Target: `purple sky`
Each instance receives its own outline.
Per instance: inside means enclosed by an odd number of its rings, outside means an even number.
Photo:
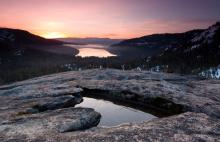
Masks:
[[[28,30],[34,33],[47,37],[64,37],[68,36],[75,37],[97,37],[128,38],[140,36],[156,33],[171,32],[181,32],[196,28],[206,28],[220,19],[220,0],[0,0],[0,11],[1,9],[0,18],[1,20],[0,27],[18,28]]]

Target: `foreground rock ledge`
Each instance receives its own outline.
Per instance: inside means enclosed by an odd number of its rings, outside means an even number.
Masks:
[[[162,141],[164,142],[175,141],[179,142],[184,141],[188,142],[193,141],[220,141],[220,121],[216,119],[213,119],[208,116],[204,114],[189,113],[185,113],[180,115],[167,118],[157,119],[148,122],[137,124],[127,124],[112,128],[101,128],[84,132],[72,134],[67,134],[67,136],[71,136],[74,141],[92,141],[96,142],[100,141],[118,141],[123,142],[134,141],[138,142],[139,141],[150,141],[148,142],[157,141]]]
[[[60,133],[52,129],[47,129],[47,131],[39,125],[37,121],[33,121],[31,124],[27,123],[20,124],[16,125],[11,128],[1,129],[7,126],[0,126],[0,138],[1,142],[10,141],[37,141],[70,142],[101,142],[105,141],[112,142],[118,141],[119,142],[126,142],[131,141],[137,142],[142,141],[146,142],[159,141],[163,142],[172,141],[180,142],[203,141],[208,141],[212,142],[220,140],[220,123],[219,119],[214,119],[204,114],[194,113],[186,113],[176,116],[169,117],[167,118],[155,119],[151,121],[138,124],[124,124],[120,126],[109,128],[93,128],[89,130],[80,132],[76,132]]]
[[[32,79],[3,86],[0,86],[0,95],[1,99],[0,108],[0,141],[93,141],[203,141],[218,141],[220,138],[220,81],[216,80],[205,80],[192,76],[181,76],[173,74],[155,73],[151,72],[125,71],[106,69],[108,70],[89,70],[78,72],[68,72],[50,75]],[[109,92],[107,95],[116,99],[120,99],[124,101],[132,101],[141,105],[149,104],[160,109],[171,109],[175,106],[180,108],[182,112],[189,112],[166,118],[157,119],[139,124],[128,124],[110,128],[94,128],[81,132],[74,132],[72,131],[96,126],[100,118],[100,114],[92,109],[82,108],[74,108],[75,104],[82,102],[79,94],[85,92],[85,89],[90,91],[97,90],[104,90]]]

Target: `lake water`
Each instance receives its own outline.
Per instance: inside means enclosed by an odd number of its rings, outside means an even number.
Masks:
[[[75,55],[77,56],[84,57],[99,57],[101,58],[106,57],[110,57],[115,56],[117,55],[112,54],[106,50],[105,49],[101,49],[87,48],[82,48],[80,49],[79,50],[79,54]]]
[[[123,106],[121,105],[117,105],[109,101],[101,100],[92,98],[84,97],[83,96],[84,101],[80,104],[79,104],[75,107],[83,107],[92,108],[96,111],[100,113],[101,113],[102,117],[98,126],[115,126],[124,123],[135,122],[139,122],[148,121],[154,118],[158,118],[157,117],[151,114],[135,109],[128,107]]]
[[[103,45],[95,44],[80,45],[66,44],[66,46],[72,47],[79,50],[79,54],[75,55],[77,56],[84,57],[98,57],[102,58],[105,57],[103,58],[115,56],[117,55],[112,54],[108,51],[106,49],[107,47]]]

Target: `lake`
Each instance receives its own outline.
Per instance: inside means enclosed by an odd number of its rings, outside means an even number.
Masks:
[[[102,45],[98,44],[94,44],[78,45],[71,44],[67,44],[64,46],[72,47],[79,50],[79,53],[75,56],[86,57],[97,57],[104,58],[116,56],[116,55],[113,54],[106,50],[107,46]]]
[[[102,117],[98,126],[115,126],[123,123],[138,122],[148,121],[157,117],[153,115],[146,112],[141,111],[133,108],[121,105],[119,105],[112,103],[112,102],[100,99],[96,99],[87,97],[83,97],[83,102],[80,104],[76,105],[76,107],[83,107],[92,108],[96,111],[100,113],[101,113]]]

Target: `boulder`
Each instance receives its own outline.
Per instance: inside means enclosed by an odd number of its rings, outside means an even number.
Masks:
[[[47,100],[47,102],[44,101],[46,100],[43,100],[37,103],[33,106],[32,107],[32,108],[27,110],[26,112],[28,113],[28,112],[32,113],[30,112],[41,112],[49,110],[53,110],[60,109],[64,108],[73,107],[77,104],[81,103],[83,100],[81,96],[80,95],[76,95],[74,96],[64,96],[56,97],[52,97],[52,100]]]
[[[152,121],[136,124],[124,124],[116,127],[108,128],[100,128],[89,130],[85,132],[77,132],[73,134],[66,134],[71,136],[72,141],[81,142],[100,142],[104,141],[113,142],[129,142],[127,141],[136,142],[141,142],[139,141],[148,142],[189,142],[208,141],[212,142],[220,140],[220,119],[214,119],[205,114],[188,112],[180,115],[170,117],[151,120]]]
[[[36,137],[45,137],[48,133],[55,134],[72,131],[81,130],[95,126],[99,123],[101,116],[99,113],[90,108],[64,108],[66,109],[62,109],[51,111],[47,111],[47,112],[29,115],[27,115],[13,119],[12,119],[7,122],[1,123],[0,128],[0,140],[2,141],[7,140],[11,140],[22,137],[22,136],[26,139],[24,140],[33,139],[33,140],[38,138]]]

